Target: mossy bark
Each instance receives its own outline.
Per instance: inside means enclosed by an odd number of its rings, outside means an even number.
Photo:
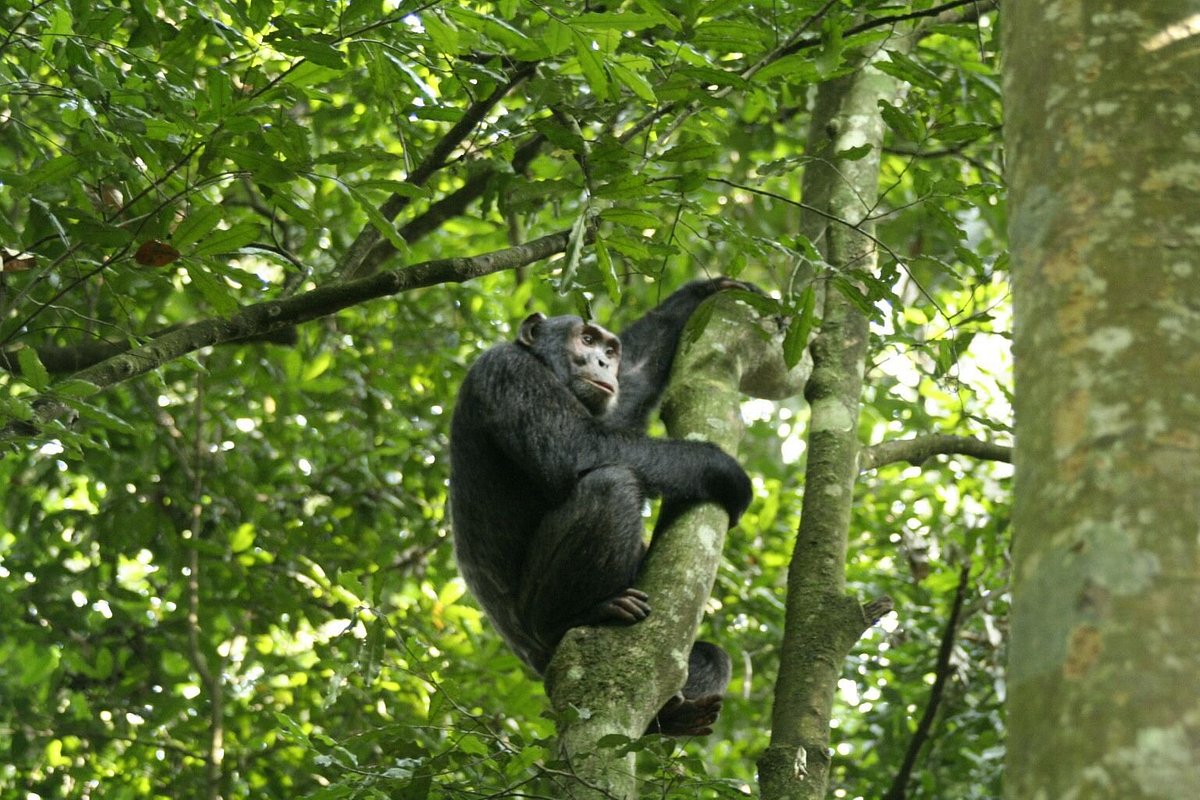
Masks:
[[[861,290],[855,274],[873,274],[878,257],[868,217],[877,199],[880,156],[884,127],[877,105],[895,95],[896,83],[867,64],[850,75],[820,85],[806,149],[812,156],[805,173],[803,193],[808,205],[823,213],[809,213],[804,231],[822,252],[831,269],[815,278],[823,300],[820,329],[811,346],[813,371],[804,394],[811,407],[803,512],[788,575],[786,623],[772,717],[772,742],[758,761],[762,798],[820,798],[825,795],[829,772],[830,719],[833,700],[846,656],[868,626],[891,607],[887,598],[866,605],[845,593],[846,554],[859,448],[858,421],[868,344],[868,318],[850,294]],[[872,146],[869,155],[852,161],[838,159],[838,154],[864,145]]]
[[[570,631],[558,649],[546,675],[546,685],[553,707],[559,715],[560,753],[578,780],[573,786],[573,798],[632,798],[638,795],[632,755],[621,755],[617,748],[600,745],[603,738],[615,733],[628,740],[640,738],[655,714],[684,683],[688,658],[719,563],[728,523],[724,510],[707,504],[692,509],[656,538],[637,585],[650,595],[654,614],[635,626],[620,628],[580,628]],[[752,309],[727,295],[717,295],[713,312],[702,335],[680,349],[663,407],[663,417],[671,437],[705,439],[735,454],[742,435],[740,404],[743,389],[760,396],[779,397],[800,393],[807,371],[804,362],[789,372],[782,362],[781,332],[773,320],[758,318]]]
[[[1014,304],[1016,463],[1006,796],[1013,798],[1200,798],[1200,536],[1200,160],[1197,11],[1195,0],[1163,0],[1153,3],[1019,3],[1003,6],[1005,124]]]

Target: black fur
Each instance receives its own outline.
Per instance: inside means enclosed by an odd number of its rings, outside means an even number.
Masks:
[[[464,578],[496,627],[523,661],[542,673],[564,633],[571,627],[596,624],[633,624],[650,614],[649,597],[632,587],[646,549],[641,512],[647,495],[664,498],[659,522],[698,502],[721,504],[734,525],[750,501],[751,483],[739,464],[716,446],[703,442],[651,439],[643,431],[666,386],[682,329],[701,301],[722,288],[743,286],[727,279],[689,283],[621,334],[615,402],[602,407],[575,388],[577,371],[588,369],[582,357],[571,359],[583,321],[569,317],[527,319],[518,342],[498,345],[479,357],[462,383],[452,423],[450,504],[458,562]],[[729,657],[716,646],[698,641],[691,652],[687,685],[660,713],[651,729],[674,734],[708,733],[731,673]],[[611,335],[590,323],[587,331]]]

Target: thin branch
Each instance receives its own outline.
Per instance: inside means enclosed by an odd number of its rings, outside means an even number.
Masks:
[[[929,698],[922,717],[910,741],[903,762],[883,800],[903,800],[907,795],[907,787],[921,749],[928,740],[952,669],[950,662],[966,596],[970,575],[970,565],[962,565],[951,611],[942,635],[935,670],[935,680],[930,689]]]
[[[873,29],[893,25],[905,21],[933,17],[937,17],[962,6],[977,5],[981,0],[952,0],[939,6],[903,14],[884,16],[869,20],[849,28],[842,32],[843,37],[847,37]],[[779,54],[779,58],[806,49],[820,46],[824,40],[820,37],[816,37],[799,41],[785,48]]]
[[[861,472],[898,462],[905,462],[919,466],[935,455],[955,454],[964,455],[980,459],[1012,463],[1012,447],[970,437],[936,434],[914,438],[884,442],[864,448],[860,453],[859,466]]]
[[[514,88],[535,72],[537,62],[521,64],[512,74],[507,82],[497,86],[488,96],[472,104],[458,121],[437,143],[424,159],[408,175],[405,182],[414,186],[422,186],[435,172],[443,167],[450,155],[472,132],[501,99]],[[335,272],[343,280],[352,280],[370,271],[364,266],[368,254],[383,237],[373,225],[367,223],[341,259]],[[392,220],[411,202],[411,197],[393,193],[379,209],[385,219]]]
[[[944,10],[934,22],[945,24],[963,24],[977,22],[987,11],[998,11],[1000,7],[1000,0],[978,0],[972,7],[954,13]]]
[[[655,121],[677,111],[678,115],[657,138],[658,145],[664,148],[674,134],[702,105],[697,101],[692,101],[685,104],[675,102],[659,108],[646,115],[617,138],[624,144]],[[747,81],[768,65],[778,60],[790,52],[789,48],[812,26],[821,20],[835,4],[837,0],[829,0],[824,6],[806,19],[800,27],[791,33],[785,42],[766,55],[754,64],[738,73],[740,79]],[[731,93],[734,87],[730,84],[715,92],[712,98],[722,98]],[[645,160],[649,159],[648,153]]]
[[[195,400],[196,414],[193,458],[196,468],[193,472],[193,495],[191,515],[191,531],[193,540],[189,549],[189,567],[185,585],[187,604],[185,622],[190,660],[207,693],[209,702],[209,740],[205,760],[205,784],[207,800],[220,800],[224,751],[224,688],[219,661],[214,665],[201,641],[202,633],[201,623],[200,554],[199,542],[203,528],[203,466],[204,442],[201,410],[203,406],[205,393],[202,381]]]
[[[409,221],[398,229],[398,234],[404,242],[411,244],[440,228],[446,221],[462,214],[470,203],[479,198],[487,189],[498,170],[493,165],[471,174],[459,189],[432,204],[422,213]],[[362,259],[358,272],[362,274],[372,274],[382,262],[396,252],[395,247],[386,239],[379,238]],[[544,136],[537,134],[518,149],[510,163],[514,173],[519,174],[524,171],[546,141]]]

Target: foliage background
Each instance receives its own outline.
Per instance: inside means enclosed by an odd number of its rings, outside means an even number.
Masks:
[[[920,47],[882,66],[907,84],[902,104],[881,108],[890,131],[877,216],[884,268],[858,300],[874,313],[874,354],[860,437],[867,443],[934,432],[1004,436],[1008,420],[1007,313],[994,15],[989,3],[791,2],[474,3],[162,2],[123,4],[15,0],[0,11],[0,346],[11,372],[0,374],[0,413],[10,423],[33,420],[37,396],[68,403],[77,422],[9,428],[0,476],[0,788],[4,797],[404,797],[550,795],[559,778],[544,694],[494,636],[457,579],[444,514],[448,420],[458,382],[479,350],[506,337],[529,308],[589,312],[618,329],[691,276],[732,273],[764,286],[800,331],[815,276],[827,269],[797,227],[811,89],[888,46],[901,18],[921,20]],[[911,746],[921,747],[908,793],[915,797],[997,797],[1003,751],[1001,646],[1007,610],[1007,470],[956,457],[919,466],[891,465],[863,477],[852,535],[851,587],[896,598],[897,614],[869,635],[846,667],[836,724],[835,794],[848,797],[882,796]],[[730,540],[704,633],[735,653],[735,682],[716,734],[705,742],[648,741],[641,753],[655,796],[740,795],[754,785],[753,760],[764,745],[782,618],[783,580],[803,494],[804,402],[746,403],[749,432],[741,459],[755,479],[757,500]],[[276,340],[203,349],[98,395],[70,380],[49,349],[104,341],[122,347],[164,329],[332,283],[356,272],[354,241],[382,240],[384,269],[496,250],[597,219],[596,242],[554,262],[362,304]],[[943,668],[937,659],[962,569],[969,569],[964,610]],[[945,690],[928,739],[913,734],[940,677]]]

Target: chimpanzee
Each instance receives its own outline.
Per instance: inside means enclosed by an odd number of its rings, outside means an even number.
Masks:
[[[642,510],[646,496],[663,497],[656,533],[687,507],[707,501],[721,505],[734,526],[751,500],[751,482],[737,461],[710,443],[648,438],[645,427],[665,388],[683,328],[700,303],[718,290],[748,286],[726,278],[690,282],[618,336],[576,316],[531,315],[522,323],[516,342],[499,344],[476,359],[461,386],[452,423],[450,504],[457,559],[466,582],[500,633],[523,661],[542,674],[564,633],[573,626],[637,623],[650,613],[649,596],[632,586],[646,551]],[[651,730],[673,735],[709,734],[732,671],[729,656],[715,644],[696,642],[690,654],[687,684],[658,714]]]

